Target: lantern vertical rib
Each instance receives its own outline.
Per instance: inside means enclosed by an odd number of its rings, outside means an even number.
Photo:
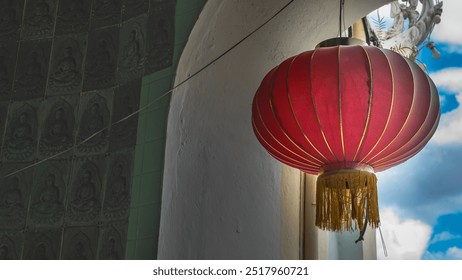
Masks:
[[[391,141],[389,141],[387,145],[377,153],[369,159],[370,162],[374,162],[373,161],[376,157],[380,155],[394,143],[402,133],[408,124],[410,117],[415,109],[415,103],[416,95],[415,88],[416,90],[414,72],[412,71],[408,71],[412,74],[413,91],[410,109],[403,124],[398,132],[393,138]],[[410,68],[409,64],[408,62],[408,67]]]
[[[277,112],[274,106],[273,105],[275,96],[274,95],[274,89],[276,82],[276,78],[275,78],[273,79],[272,80],[272,89],[270,92],[270,96],[269,100],[270,102],[270,106],[273,116],[281,131],[290,142],[295,146],[304,154],[310,158],[315,160],[318,161],[318,166],[320,166],[319,162],[320,162],[317,158],[310,154],[297,144],[288,134],[284,128],[280,118],[283,117],[279,114],[277,114]],[[288,92],[287,81],[287,74],[290,70],[290,65],[292,64],[287,61],[285,63],[280,65],[280,66],[284,65],[285,68],[287,64],[289,64],[286,71],[281,76],[285,81],[284,85],[286,90],[286,92]],[[280,69],[283,67],[278,67],[278,69],[275,74],[276,77],[278,72],[286,69]],[[315,163],[310,160],[308,161],[314,165],[316,165],[316,163]],[[295,57],[289,62],[291,62],[297,58]],[[281,96],[277,96],[282,98],[284,95],[281,94]]]
[[[304,158],[293,151],[287,147],[276,138],[271,131],[267,126],[262,116],[259,104],[257,102],[257,111],[262,124],[265,129],[277,143],[287,151],[299,158],[303,160],[305,160]],[[300,162],[302,165],[302,167],[304,163]]]
[[[424,75],[418,72],[411,71],[413,74],[413,83],[414,85],[413,100],[410,111],[405,123],[402,127],[399,134],[379,153],[383,155],[377,160],[372,162],[375,164],[383,160],[389,156],[387,155],[393,154],[396,150],[401,148],[411,140],[416,134],[420,129],[421,126],[425,123],[426,117],[431,104],[431,96],[416,94],[422,90],[421,87],[425,87],[424,90],[428,91],[428,81],[425,85],[422,80],[422,75],[424,78]],[[415,66],[408,65],[410,68]],[[417,110],[416,107],[420,109],[421,110]],[[375,158],[371,158],[371,162],[372,160]]]
[[[391,93],[392,91],[391,98],[391,103],[386,122],[384,127],[379,138],[373,146],[369,151],[360,161],[361,162],[365,162],[365,159],[375,150],[376,146],[380,143],[382,138],[386,131],[390,122],[391,117],[393,112],[393,108],[395,100],[395,85],[394,80],[393,69],[391,64],[388,58],[383,52],[384,51],[380,49],[382,52],[388,64],[390,72],[391,81],[390,81],[392,86]]]
[[[312,80],[313,82],[312,75],[313,71],[312,66],[313,68],[313,62],[315,55],[318,51],[316,49],[311,56],[310,61],[310,91],[313,107],[322,137],[328,149],[335,159],[335,161],[338,161],[338,159],[335,153],[334,153],[327,140],[319,116],[315,100],[314,94]]]
[[[338,62],[337,66],[338,76],[338,100],[339,118],[340,136],[342,151],[343,158],[343,162],[346,162],[345,153],[344,135],[343,132],[342,111],[342,96],[341,79],[341,75],[340,71],[341,67],[341,54],[340,50],[341,50],[340,46],[337,46],[337,58]]]
[[[432,102],[431,106],[433,109],[432,113],[428,113],[424,124],[431,125],[429,130],[423,130],[424,126],[420,129],[408,143],[407,147],[408,146],[412,147],[405,152],[398,156],[390,159],[377,165],[377,168],[379,171],[387,169],[387,168],[401,163],[405,161],[420,151],[433,135],[439,123],[440,116],[439,113],[439,102]],[[425,137],[417,141],[412,142],[414,140],[421,134]],[[403,145],[400,150],[400,152],[406,148],[406,145]],[[433,123],[428,120],[434,120]],[[431,99],[435,98],[433,95]],[[417,144],[413,143],[417,142]]]
[[[359,143],[354,156],[353,161],[356,161],[358,154],[362,148],[364,139],[369,127],[369,124],[370,120],[373,101],[373,73],[371,61],[369,55],[364,47],[362,47],[363,50],[367,58],[369,69],[369,95],[368,108],[366,120],[364,129]]]
[[[292,101],[291,95],[291,91],[290,87],[289,78],[286,79],[287,92],[287,96],[289,103],[292,115],[300,131],[303,135],[303,136],[311,147],[312,148],[323,158],[323,160],[327,160],[327,158],[317,149],[315,145],[313,145],[309,138],[308,138],[306,133],[301,126],[299,121],[295,113]],[[288,73],[290,74],[293,64],[298,57],[299,59],[299,55],[297,55],[291,62]],[[317,160],[321,163],[322,163],[322,161],[316,157]]]
[[[277,128],[278,126],[280,132],[285,136],[284,138],[288,140],[293,146],[297,147],[297,149],[303,153],[312,157],[311,155],[310,155],[304,150],[295,143],[284,130],[277,116],[276,115],[275,110],[273,104],[274,93],[275,81],[277,77],[277,73],[278,75],[280,73],[282,64],[277,67],[277,68],[270,80],[271,82],[271,89],[269,92],[269,107],[271,112],[272,118],[277,125]],[[312,161],[304,157],[292,150],[291,151],[299,157],[304,159],[307,163],[304,164],[307,165],[311,164],[316,165]],[[282,144],[280,144],[286,147],[288,147]]]
[[[401,146],[395,151],[391,154],[377,161],[382,163],[378,165],[379,167],[383,165],[393,161],[395,158],[388,159],[396,153],[401,152],[401,150],[405,149],[409,146],[414,147],[419,145],[415,144],[425,142],[422,137],[419,141],[419,137],[427,135],[433,135],[436,129],[439,119],[435,117],[439,111],[439,107],[437,102],[434,102],[433,98],[436,96],[432,95],[431,94],[428,108],[426,112],[426,117],[415,134],[411,138],[408,142]],[[436,88],[431,80],[426,76],[425,76],[430,86]],[[425,130],[425,127],[431,125],[429,129]],[[434,123],[429,122],[432,120],[435,120]]]

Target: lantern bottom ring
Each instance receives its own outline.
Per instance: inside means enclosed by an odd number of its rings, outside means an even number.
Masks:
[[[330,163],[323,166],[321,168],[320,174],[322,174],[335,171],[344,170],[351,170],[366,171],[371,173],[375,173],[373,167],[369,165],[364,163],[355,162],[351,162],[345,161],[347,162],[340,162]]]
[[[317,180],[316,199],[316,226],[324,230],[335,231],[350,231],[359,230],[363,231],[367,225],[373,228],[378,227],[380,223],[378,207],[377,184],[377,179],[374,173],[355,169],[330,170],[320,175]]]

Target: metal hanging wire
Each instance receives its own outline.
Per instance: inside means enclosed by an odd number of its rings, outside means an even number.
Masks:
[[[339,24],[338,33],[338,37],[342,37],[343,30],[347,29],[346,28],[344,18],[344,8],[345,0],[340,0],[339,3]],[[343,29],[342,27],[343,24]]]

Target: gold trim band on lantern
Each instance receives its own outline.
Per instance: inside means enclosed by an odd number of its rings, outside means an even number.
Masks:
[[[345,171],[345,170],[352,171],[352,170],[363,171],[367,172],[374,173],[374,168],[371,166],[367,164],[359,162],[338,162],[334,163],[330,163],[321,167],[320,170],[320,175],[322,174],[329,173]]]

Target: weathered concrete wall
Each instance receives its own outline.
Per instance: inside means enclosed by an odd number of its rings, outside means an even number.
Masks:
[[[167,130],[160,238],[159,243],[159,259],[281,259],[281,215],[282,211],[281,198],[281,164],[269,156],[257,141],[251,127],[251,104],[255,91],[266,72],[286,58],[313,47],[319,42],[337,34],[338,0],[294,1],[292,5],[259,31],[204,71],[176,90],[172,97]],[[227,1],[209,0],[205,6],[192,32],[179,64],[176,79],[177,84],[225,51],[270,17],[288,1],[270,0]],[[345,14],[347,26],[387,1],[383,0],[348,1]]]
[[[138,109],[142,77],[172,65],[175,1],[165,0],[2,0],[0,4],[0,127],[1,152],[0,161],[0,240],[1,258],[46,259],[70,259],[123,258],[128,226],[133,161],[138,119],[137,115],[122,122],[116,123]],[[32,166],[6,178],[10,173]]]

